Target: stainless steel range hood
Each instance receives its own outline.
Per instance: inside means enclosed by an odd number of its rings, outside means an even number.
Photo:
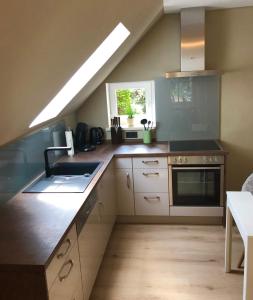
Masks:
[[[207,76],[219,74],[219,72],[215,70],[205,70],[205,9],[201,7],[202,8],[187,8],[181,10],[181,71],[177,72],[166,72],[166,78],[182,77],[201,76]]]

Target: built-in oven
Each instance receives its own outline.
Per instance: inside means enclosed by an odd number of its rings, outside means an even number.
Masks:
[[[169,175],[170,197],[170,205],[177,206],[193,206],[208,207],[213,206],[215,207],[223,205],[224,170],[224,156],[170,156],[168,160],[169,162]]]

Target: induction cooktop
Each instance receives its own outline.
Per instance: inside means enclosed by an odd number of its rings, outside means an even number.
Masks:
[[[186,141],[170,141],[170,151],[180,152],[181,151],[206,151],[221,150],[219,146],[215,140],[188,140]]]

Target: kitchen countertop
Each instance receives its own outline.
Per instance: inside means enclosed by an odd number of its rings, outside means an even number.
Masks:
[[[168,143],[154,143],[150,145],[138,144],[125,144],[117,145],[105,144],[97,147],[95,151],[84,153],[79,153],[72,157],[65,157],[60,160],[67,161],[99,161],[103,162],[101,167],[83,193],[35,193],[27,194],[19,193],[0,208],[0,269],[11,266],[18,267],[29,266],[33,268],[44,268],[48,263],[57,246],[73,223],[78,212],[97,183],[113,157],[146,156],[166,156],[176,154],[169,151]],[[210,151],[210,154],[220,154],[225,155],[226,151]]]

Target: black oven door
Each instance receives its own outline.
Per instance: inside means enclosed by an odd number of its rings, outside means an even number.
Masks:
[[[220,206],[220,184],[221,170],[219,166],[182,166],[178,167],[174,166],[176,167],[172,167],[172,177],[173,199],[173,206]]]

